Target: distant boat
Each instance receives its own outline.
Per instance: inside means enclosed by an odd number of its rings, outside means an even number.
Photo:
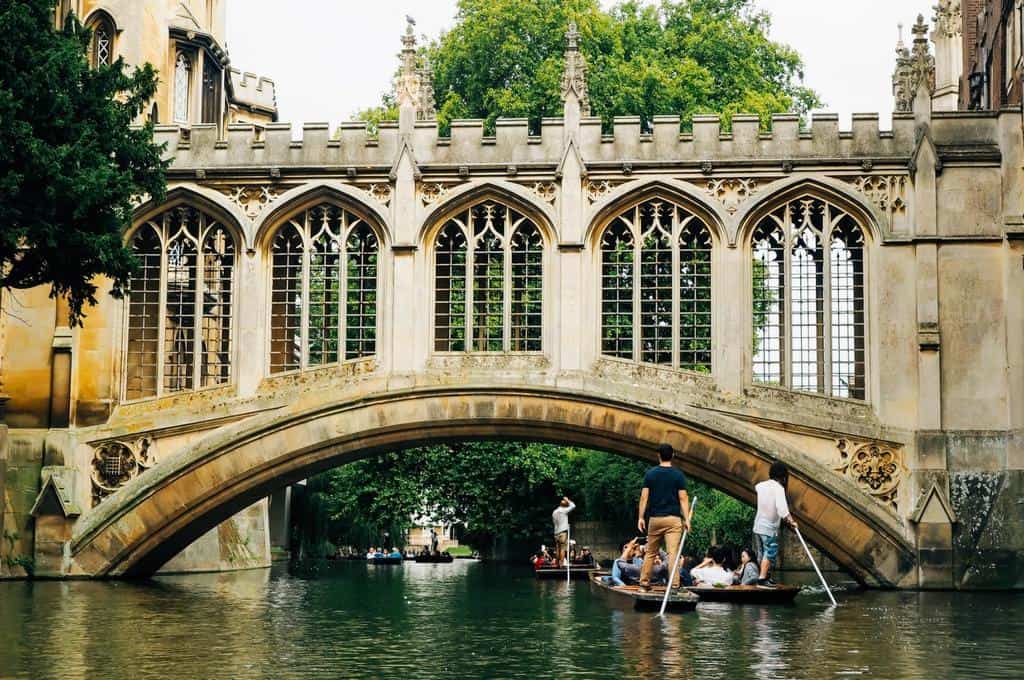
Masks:
[[[435,555],[426,555],[418,554],[413,558],[416,563],[449,563],[453,562],[454,558],[451,554],[445,552]]]
[[[539,580],[555,580],[559,579],[566,580],[567,576],[567,567],[543,567],[534,569],[535,578]],[[591,574],[599,570],[599,567],[594,566],[574,565],[568,569],[571,580],[587,580]]]
[[[687,587],[688,591],[698,596],[702,601],[711,602],[721,602],[739,604],[791,604],[802,587],[777,584],[773,587],[768,587],[752,585],[736,585],[723,587],[705,586]]]
[[[602,574],[595,572],[590,575],[590,582],[593,587],[618,602],[632,602],[633,608],[640,611],[660,611],[665,593],[665,586],[652,586],[649,591],[643,591],[637,586],[630,585],[622,586],[614,586],[603,581]],[[698,597],[684,590],[677,590],[671,593],[665,611],[678,612],[693,611],[699,601]]]
[[[366,560],[369,563],[376,565],[400,565],[404,558],[397,556],[394,557],[390,556],[381,556]]]

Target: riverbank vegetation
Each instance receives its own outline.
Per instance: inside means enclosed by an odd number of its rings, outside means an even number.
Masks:
[[[608,453],[532,443],[506,442],[464,442],[378,455],[328,471],[308,481],[305,497],[296,507],[296,528],[303,556],[317,557],[332,553],[337,546],[402,545],[415,516],[461,526],[461,541],[484,554],[488,554],[497,538],[524,545],[550,542],[551,512],[564,494],[578,504],[572,521],[598,521],[625,538],[635,533],[637,504],[644,474],[650,463]],[[753,508],[691,479],[690,495],[700,498],[690,545],[694,551],[702,551],[714,540],[744,544],[749,536]]]

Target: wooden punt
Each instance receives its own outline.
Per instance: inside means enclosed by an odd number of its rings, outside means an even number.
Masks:
[[[552,567],[534,568],[535,578],[539,580],[566,580],[567,576],[567,569],[563,567],[558,568]],[[569,568],[571,580],[587,580],[592,573],[598,571],[599,567],[593,566],[573,566]]]
[[[417,555],[413,558],[416,563],[450,563],[454,560],[453,556],[447,553],[443,553],[438,555]]]
[[[377,565],[400,565],[404,559],[400,557],[395,557],[385,556],[383,557],[375,557],[367,561],[372,564]]]
[[[660,611],[666,590],[663,586],[652,586],[649,591],[641,591],[638,586],[613,586],[603,582],[601,573],[593,573],[590,577],[591,585],[615,600],[623,603],[632,601],[633,608],[639,611]],[[698,597],[684,590],[678,590],[671,593],[665,611],[678,612],[693,611],[699,601]]]
[[[725,587],[702,586],[688,587],[688,591],[698,596],[702,601],[711,602],[720,602],[738,604],[790,604],[801,590],[800,586],[791,586],[778,584],[774,587],[751,586],[737,585]]]

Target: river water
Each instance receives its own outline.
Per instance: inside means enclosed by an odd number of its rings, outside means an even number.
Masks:
[[[459,560],[449,565],[370,566],[359,562],[319,563],[237,573],[163,577],[147,582],[0,582],[0,678],[329,678],[333,677],[554,678],[609,678],[635,672],[665,678],[1023,678],[1024,596],[1004,593],[922,593],[839,590],[840,607],[830,608],[822,591],[805,590],[791,607],[700,604],[696,612],[659,617],[616,606],[585,583],[536,582],[529,570]]]

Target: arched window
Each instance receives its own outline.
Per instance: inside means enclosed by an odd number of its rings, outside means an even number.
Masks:
[[[864,232],[855,219],[839,207],[818,198],[807,196],[790,201],[771,212],[758,223],[752,234],[753,278],[753,377],[756,382],[846,398],[865,399]]]
[[[129,286],[125,397],[130,400],[225,384],[231,380],[231,356],[233,345],[233,297],[236,256],[235,242],[228,230],[207,214],[189,206],[180,206],[167,211],[143,224],[134,235],[130,244],[141,266]]]
[[[601,352],[606,356],[706,373],[712,370],[711,329],[711,232],[703,221],[684,208],[664,199],[652,199],[629,208],[614,218],[605,228],[601,237]]]
[[[184,52],[179,52],[176,57],[174,77],[174,121],[186,123],[189,121],[190,97],[190,91],[192,63],[189,57]]]
[[[380,244],[376,233],[362,218],[340,207],[325,203],[300,213],[279,227],[271,242],[271,297],[270,372],[276,373],[375,355],[376,350],[378,274]]]
[[[90,60],[93,67],[108,66],[113,62],[115,29],[111,20],[100,12],[101,16],[89,24],[92,32],[90,56]]]
[[[435,237],[435,307],[434,312],[435,352],[541,352],[542,346],[544,240],[537,225],[528,218],[503,204],[487,201],[478,204],[450,218]]]

